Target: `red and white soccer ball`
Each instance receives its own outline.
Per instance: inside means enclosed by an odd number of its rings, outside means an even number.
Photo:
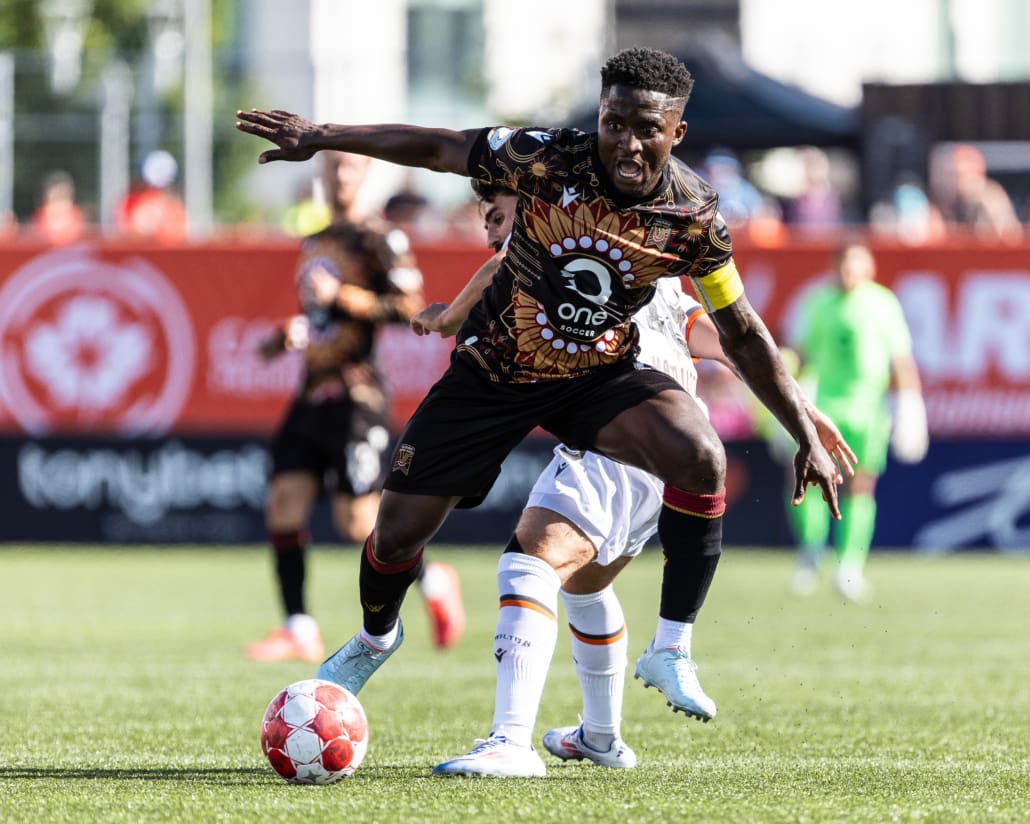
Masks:
[[[321,679],[307,679],[289,685],[273,698],[265,712],[261,729],[261,746],[273,769],[288,782],[298,784],[329,784],[353,773],[361,764],[368,747],[368,723],[363,707],[353,694],[339,685]]]

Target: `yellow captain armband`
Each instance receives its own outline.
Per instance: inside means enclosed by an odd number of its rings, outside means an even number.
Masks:
[[[698,299],[709,313],[722,309],[736,301],[744,292],[743,284],[734,262],[731,260],[723,266],[711,273],[701,276],[691,276],[691,280]]]

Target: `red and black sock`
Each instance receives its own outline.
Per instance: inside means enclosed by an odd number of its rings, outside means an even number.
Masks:
[[[715,573],[721,553],[723,514],[725,510],[725,492],[721,491],[714,495],[690,493],[666,486],[658,527],[658,533],[665,557],[659,617],[692,624],[704,602]]]
[[[420,577],[423,571],[423,548],[413,558],[397,563],[385,563],[376,557],[372,545],[372,535],[365,542],[361,560],[359,578],[359,587],[363,616],[363,625],[368,634],[383,635],[389,632],[395,625],[408,588]]]
[[[271,533],[270,538],[275,558],[275,565],[282,603],[286,616],[305,612],[304,588],[306,573],[306,552],[308,535],[305,529]]]

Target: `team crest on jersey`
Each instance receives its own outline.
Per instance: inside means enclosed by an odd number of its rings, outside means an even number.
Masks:
[[[415,451],[415,447],[409,444],[403,443],[397,448],[393,462],[392,471],[401,473],[407,476],[409,472]]]
[[[664,251],[671,236],[671,225],[666,221],[659,219],[653,222],[649,228],[645,239],[644,246],[650,248],[654,248],[660,252]]]

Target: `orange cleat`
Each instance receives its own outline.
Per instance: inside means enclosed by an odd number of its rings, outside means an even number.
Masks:
[[[449,648],[458,642],[465,630],[466,616],[461,597],[460,580],[457,571],[450,565],[438,561],[427,564],[420,586],[424,596],[426,609],[431,623],[434,644],[441,649]]]
[[[293,660],[312,662],[320,662],[324,657],[324,646],[320,635],[316,629],[313,636],[304,637],[290,632],[286,627],[279,627],[268,636],[260,641],[248,645],[245,652],[249,659],[262,662],[279,662]]]

